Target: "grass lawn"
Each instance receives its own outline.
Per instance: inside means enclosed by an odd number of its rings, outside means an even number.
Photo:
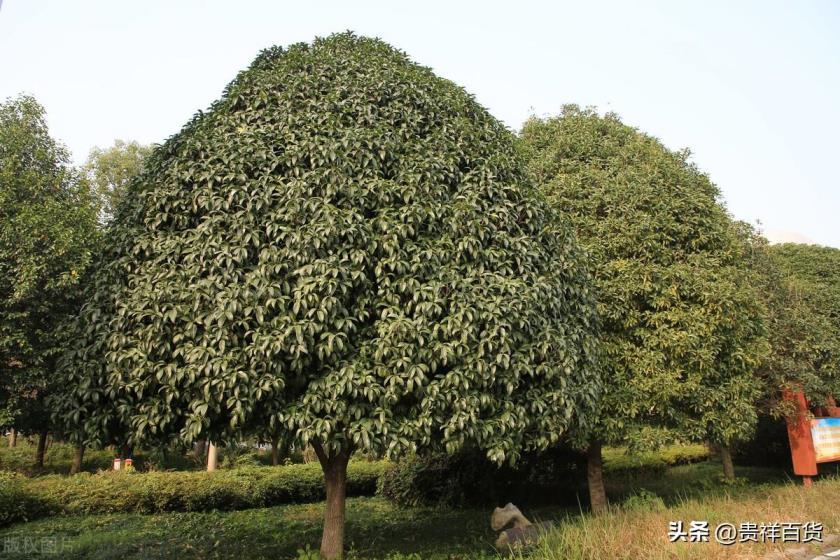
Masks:
[[[323,503],[315,503],[231,512],[191,513],[173,513],[153,515],[123,514],[52,518],[14,526],[0,533],[0,542],[8,540],[40,542],[42,538],[57,538],[62,548],[60,557],[68,559],[153,559],[176,558],[260,559],[295,558],[298,550],[307,546],[317,550],[320,537]],[[475,558],[495,556],[491,545],[493,538],[486,511],[464,510],[446,512],[432,509],[399,509],[380,497],[348,499],[347,543],[351,558],[380,558],[392,551],[421,553],[422,558]],[[32,557],[25,554],[12,553],[5,556],[11,559]]]
[[[825,479],[810,493],[787,481],[786,474],[772,469],[738,468],[742,483],[731,486],[719,483],[720,464],[705,462],[668,468],[664,473],[615,475],[608,484],[615,503],[643,488],[662,497],[668,509],[656,500],[629,500],[633,507],[616,507],[608,514],[597,519],[581,514],[578,508],[554,508],[529,510],[526,504],[519,504],[530,518],[557,520],[559,529],[543,547],[532,552],[535,558],[567,559],[638,558],[727,558],[737,550],[712,544],[690,545],[670,545],[666,537],[669,520],[703,519],[712,522],[821,521],[835,530],[840,526],[836,504],[840,491],[840,479]],[[18,559],[35,557],[22,549],[25,545],[61,547],[61,558],[94,559],[218,558],[223,559],[297,558],[299,549],[317,548],[320,539],[322,504],[312,503],[231,512],[142,514],[115,514],[57,517],[15,525],[0,531],[0,546],[6,546],[3,558]],[[357,498],[348,500],[347,545],[350,559],[400,558],[402,554],[425,559],[476,559],[497,557],[492,545],[495,537],[489,526],[489,511],[482,509],[449,510],[428,508],[399,508],[380,498]],[[749,554],[743,558],[758,558],[748,549],[736,549]],[[773,547],[755,547],[754,554]]]

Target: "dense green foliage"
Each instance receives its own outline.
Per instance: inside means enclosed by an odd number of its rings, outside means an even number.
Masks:
[[[515,458],[520,451],[555,443],[573,422],[588,423],[600,386],[591,366],[593,309],[588,277],[571,234],[532,189],[514,148],[515,137],[462,90],[380,41],[343,34],[305,44],[266,50],[228,86],[223,97],[152,154],[113,221],[106,263],[97,269],[95,292],[80,321],[76,349],[63,370],[71,390],[61,403],[61,418],[83,428],[89,441],[106,440],[114,410],[136,440],[167,437],[223,439],[242,430],[278,426],[302,439],[392,455],[439,442],[452,451],[471,440],[497,461]]]
[[[50,508],[44,501],[39,499],[24,488],[25,480],[21,475],[0,471],[0,527],[13,523],[31,520],[50,513]]]
[[[90,153],[85,166],[85,171],[100,208],[100,220],[107,222],[111,220],[131,181],[140,174],[144,161],[151,152],[151,147],[142,145],[135,141],[126,142],[121,140],[116,140],[113,146],[104,149],[96,147]]]
[[[235,510],[264,507],[287,503],[315,502],[324,499],[323,477],[319,464],[298,464],[278,467],[244,467],[213,472],[167,471],[142,473],[104,472],[93,475],[86,473],[70,477],[50,475],[29,479],[13,478],[3,473],[4,480],[13,481],[6,492],[12,496],[3,502],[7,509],[0,513],[9,522],[27,516],[65,514],[86,514],[118,512],[152,513],[175,511]],[[381,475],[387,466],[385,462],[356,461],[349,464],[347,494],[354,496],[374,495]]]
[[[752,228],[740,223],[742,238],[747,246],[747,263],[754,270],[753,280],[765,306],[765,319],[771,351],[756,373],[763,386],[763,396],[758,405],[764,411],[777,416],[789,412],[780,397],[782,388],[801,388],[813,402],[823,404],[827,395],[840,395],[840,330],[837,321],[833,321],[831,309],[840,310],[840,289],[833,294],[826,293],[824,286],[806,273],[807,268],[794,273],[795,259],[788,260],[787,254],[806,255],[814,251],[806,246],[769,246],[768,242]],[[814,260],[805,258],[809,264],[820,259],[815,256]],[[835,264],[840,267],[840,256]],[[833,250],[839,256],[840,250]],[[824,248],[816,248],[818,253]],[[835,275],[840,278],[840,270]]]
[[[20,96],[0,104],[0,426],[13,426],[31,431],[47,429],[49,416],[44,407],[45,398],[55,385],[54,371],[57,358],[64,348],[68,335],[67,322],[74,317],[81,305],[81,288],[98,242],[96,211],[86,183],[70,164],[67,151],[49,136],[43,107],[32,97]]]
[[[724,208],[718,203],[718,189],[688,160],[689,153],[668,151],[659,141],[624,124],[613,113],[602,117],[595,112],[570,106],[557,118],[529,120],[522,132],[523,147],[533,176],[552,204],[572,222],[581,244],[591,254],[603,331],[604,374],[608,388],[594,437],[612,443],[651,444],[670,431],[680,437],[707,438],[724,443],[748,435],[755,421],[754,402],[758,392],[753,373],[767,352],[761,311],[744,259],[744,249]]]
[[[782,369],[795,374],[794,379],[800,382],[815,402],[822,405],[821,395],[830,394],[840,398],[840,249],[815,245],[783,244],[770,247],[769,252],[776,265],[788,275],[789,295],[783,303],[782,316],[794,325],[786,329],[782,333],[799,332],[795,338],[789,335],[782,337],[789,343],[792,337],[796,345],[788,351],[792,358]]]

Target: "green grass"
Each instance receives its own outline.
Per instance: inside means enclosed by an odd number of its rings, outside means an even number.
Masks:
[[[222,513],[175,513],[151,515],[121,514],[55,518],[18,525],[0,533],[0,542],[11,540],[38,542],[44,538],[52,538],[62,545],[62,559],[100,559],[227,558],[232,559],[295,558],[298,549],[318,546],[321,528],[322,504],[317,503]],[[347,544],[352,558],[380,557],[392,551],[421,554],[423,558],[493,557],[492,539],[487,513],[471,510],[447,512],[430,509],[399,509],[380,498],[357,498],[348,500]],[[8,559],[27,558],[25,554],[13,554]]]
[[[14,525],[0,532],[0,542],[51,539],[62,547],[63,559],[109,559],[206,558],[227,559],[296,558],[298,549],[318,546],[321,528],[322,502],[228,512],[142,514],[114,514],[56,517]],[[348,500],[347,542],[350,559],[379,559],[414,554],[423,559],[482,559],[496,557],[492,544],[496,536],[489,527],[489,509],[448,510],[431,508],[399,508],[380,498],[353,498]],[[721,470],[720,464],[705,462],[669,468],[664,473],[607,478],[613,503],[643,487],[657,494],[674,507],[682,507],[691,496],[753,499],[762,498],[767,488],[784,488],[785,474],[771,469],[738,468],[741,484],[724,486],[718,482]],[[523,504],[518,504],[530,518],[563,520],[564,526],[575,527],[582,519],[579,508],[546,508],[534,510]],[[24,554],[11,553],[8,559],[27,558]]]

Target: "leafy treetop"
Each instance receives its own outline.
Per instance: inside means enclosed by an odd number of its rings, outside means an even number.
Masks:
[[[530,185],[514,147],[515,137],[462,90],[380,41],[343,34],[292,47],[267,49],[227,87],[223,97],[152,154],[140,179],[131,185],[110,232],[111,249],[79,326],[79,344],[64,368],[74,390],[64,398],[62,417],[83,424],[90,440],[99,438],[109,418],[93,400],[109,400],[136,437],[220,438],[268,424],[327,447],[395,454],[437,442],[452,450],[472,441],[497,461],[515,458],[520,450],[548,446],[574,422],[588,422],[601,385],[592,367],[594,310],[587,272],[573,237]]]
[[[100,218],[105,222],[110,221],[124,193],[133,178],[140,173],[145,159],[151,151],[151,147],[142,145],[135,141],[126,142],[122,140],[116,140],[114,144],[107,148],[94,148],[90,153],[85,166],[85,170],[100,206]]]
[[[780,332],[788,361],[779,368],[790,373],[816,403],[823,395],[833,395],[840,399],[840,249],[824,246],[787,243],[768,247],[768,258],[784,273],[789,294],[778,303],[779,307],[785,310],[787,319],[792,325],[783,325],[773,330]]]
[[[99,239],[95,209],[85,181],[70,165],[68,152],[50,136],[43,107],[31,96],[22,95],[0,104],[0,424],[31,430],[42,430],[48,426],[48,415],[43,412],[44,398],[55,384],[54,373],[55,363],[67,340],[67,324],[81,306],[81,287]]]
[[[738,242],[730,218],[717,200],[719,191],[689,160],[689,153],[668,151],[658,140],[622,123],[615,114],[599,115],[594,111],[567,105],[559,117],[529,120],[522,130],[522,146],[531,174],[554,206],[568,217],[585,249],[592,255],[602,330],[604,376],[609,390],[605,395],[595,439],[651,446],[668,437],[707,437],[723,442],[748,432],[755,418],[751,405],[757,390],[750,376],[766,351],[759,304],[746,279],[742,245]]]

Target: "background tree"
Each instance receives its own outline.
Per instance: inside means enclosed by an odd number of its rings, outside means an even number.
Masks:
[[[600,117],[596,112],[567,105],[560,116],[543,120],[534,118],[526,123],[521,134],[523,152],[528,160],[530,173],[551,203],[567,217],[592,259],[602,331],[603,373],[608,389],[588,448],[590,493],[593,510],[601,511],[606,504],[601,465],[601,444],[652,446],[674,438],[700,437],[707,432],[716,439],[731,439],[752,421],[749,404],[756,391],[750,377],[764,348],[761,339],[761,317],[753,294],[742,284],[745,272],[729,215],[718,202],[719,191],[688,159],[688,152],[671,152],[655,139],[623,124],[614,113]],[[738,418],[725,418],[725,410],[733,410]]]
[[[142,172],[144,161],[151,151],[151,146],[144,146],[135,141],[127,142],[117,139],[112,147],[106,148],[95,147],[90,153],[84,169],[90,183],[100,205],[100,219],[106,223],[113,218],[114,212],[119,203],[131,180]]]
[[[765,247],[766,257],[783,275],[783,291],[778,297],[777,307],[780,309],[774,331],[778,332],[778,340],[773,348],[779,348],[778,363],[772,368],[777,372],[784,372],[803,388],[812,402],[822,404],[827,396],[840,396],[840,249],[815,245],[783,244]]]
[[[67,343],[69,321],[81,306],[82,286],[99,240],[95,207],[86,182],[70,165],[67,151],[49,136],[43,107],[32,97],[23,95],[0,104],[0,405],[7,424],[30,433],[39,433],[39,441],[36,465],[42,466],[47,432],[50,428],[45,401],[55,383],[55,363]]]
[[[587,423],[601,386],[592,366],[594,313],[588,277],[573,237],[530,185],[515,151],[515,138],[464,91],[380,41],[343,34],[288,48],[269,48],[225,90],[224,96],[153,153],[117,211],[110,234],[110,264],[98,268],[94,296],[81,315],[77,346],[64,371],[74,394],[65,402],[66,419],[83,423],[98,437],[97,408],[87,405],[106,394],[136,438],[228,439],[270,416],[302,445],[312,444],[324,470],[327,494],[321,554],[332,559],[342,554],[346,465],[355,450],[394,456],[433,444],[452,452],[471,442],[496,462],[513,460],[523,451],[556,443],[572,422]]]

